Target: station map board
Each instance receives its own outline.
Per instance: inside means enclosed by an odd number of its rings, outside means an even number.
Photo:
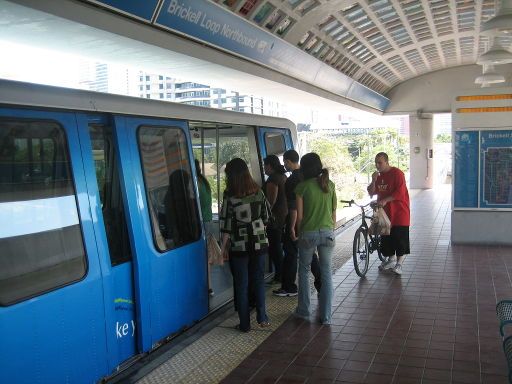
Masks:
[[[454,155],[454,209],[512,209],[512,130],[472,130],[455,132]]]

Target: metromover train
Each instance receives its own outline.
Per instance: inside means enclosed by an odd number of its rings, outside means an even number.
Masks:
[[[212,186],[214,224],[224,184],[223,165],[234,156],[245,158],[256,181],[263,182],[262,159],[269,154],[281,154],[296,143],[296,128],[289,120],[172,103],[9,81],[0,81],[0,383],[93,383],[108,377],[206,317],[214,309],[231,298],[230,283],[224,280],[224,297],[213,306],[211,302],[222,296],[222,289],[212,297],[209,280],[226,275],[226,267],[216,274],[208,268],[204,230],[201,218],[194,157],[200,161]]]

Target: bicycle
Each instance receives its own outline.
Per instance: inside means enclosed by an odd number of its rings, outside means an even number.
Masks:
[[[355,205],[361,209],[361,223],[354,236],[353,245],[353,259],[355,270],[358,276],[364,277],[368,269],[369,263],[369,255],[375,251],[377,251],[378,258],[383,262],[385,259],[381,252],[380,247],[381,240],[380,235],[374,235],[369,233],[369,228],[366,219],[372,219],[372,216],[368,216],[365,211],[366,207],[370,206],[374,209],[375,203],[374,201],[364,205],[357,204],[354,200],[347,201],[341,200],[340,202],[348,205],[348,207]]]

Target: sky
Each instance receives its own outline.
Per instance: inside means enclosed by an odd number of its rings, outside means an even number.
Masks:
[[[9,54],[3,56],[0,62],[0,78],[50,85],[74,88],[84,88],[80,85],[81,73],[85,63],[96,61],[89,58],[51,50],[22,45],[0,40],[0,52],[8,52]],[[359,127],[364,126],[369,127],[377,125],[382,126],[383,124],[387,126],[398,127],[400,123],[397,118],[380,116],[348,107],[340,106],[340,110],[331,112],[325,111],[313,111],[306,106],[296,105],[286,105],[287,117],[296,123],[311,123],[323,127],[334,127],[339,126],[341,121],[349,121],[355,126]],[[175,74],[178,79],[180,74]],[[136,70],[144,70],[142,67]]]
[[[77,88],[79,84],[80,74],[80,65],[84,60],[84,58],[49,50],[27,46],[17,44],[0,40],[0,51],[10,53],[3,56],[0,62],[0,77],[7,79],[38,83],[43,84]]]

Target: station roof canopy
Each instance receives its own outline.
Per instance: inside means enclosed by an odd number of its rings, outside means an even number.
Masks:
[[[16,3],[78,20],[84,12],[66,12],[62,6],[87,7],[130,23],[152,27],[154,33],[163,33],[194,41],[198,44],[270,70],[276,74],[271,80],[285,83],[290,79],[314,86],[318,91],[298,87],[305,91],[319,94],[322,92],[347,100],[375,111],[385,111],[389,104],[391,91],[408,80],[446,69],[476,64],[477,60],[490,46],[491,38],[480,34],[481,24],[493,17],[499,7],[494,0],[213,0],[147,0],[142,2],[115,0],[61,0],[57,2],[43,2],[32,0],[0,0],[3,4]],[[511,35],[499,38],[501,46],[508,50],[512,47]],[[233,68],[258,76],[256,70],[232,63]],[[130,32],[121,32],[110,27],[111,23],[104,22],[111,32],[128,36]],[[96,17],[89,24],[100,28],[101,18]],[[211,59],[192,52],[206,62]]]
[[[476,63],[477,58],[484,52],[488,38],[479,35],[481,23],[495,15],[495,0],[363,0],[359,1],[349,0],[328,1],[318,0],[285,0],[269,2],[275,7],[273,15],[260,25],[311,55],[380,94],[385,94],[394,86],[416,76],[450,67]],[[238,14],[244,14],[244,3],[261,3],[257,1],[222,1],[223,6]],[[245,16],[253,23],[258,24],[255,13]],[[503,43],[510,47],[510,39]]]

